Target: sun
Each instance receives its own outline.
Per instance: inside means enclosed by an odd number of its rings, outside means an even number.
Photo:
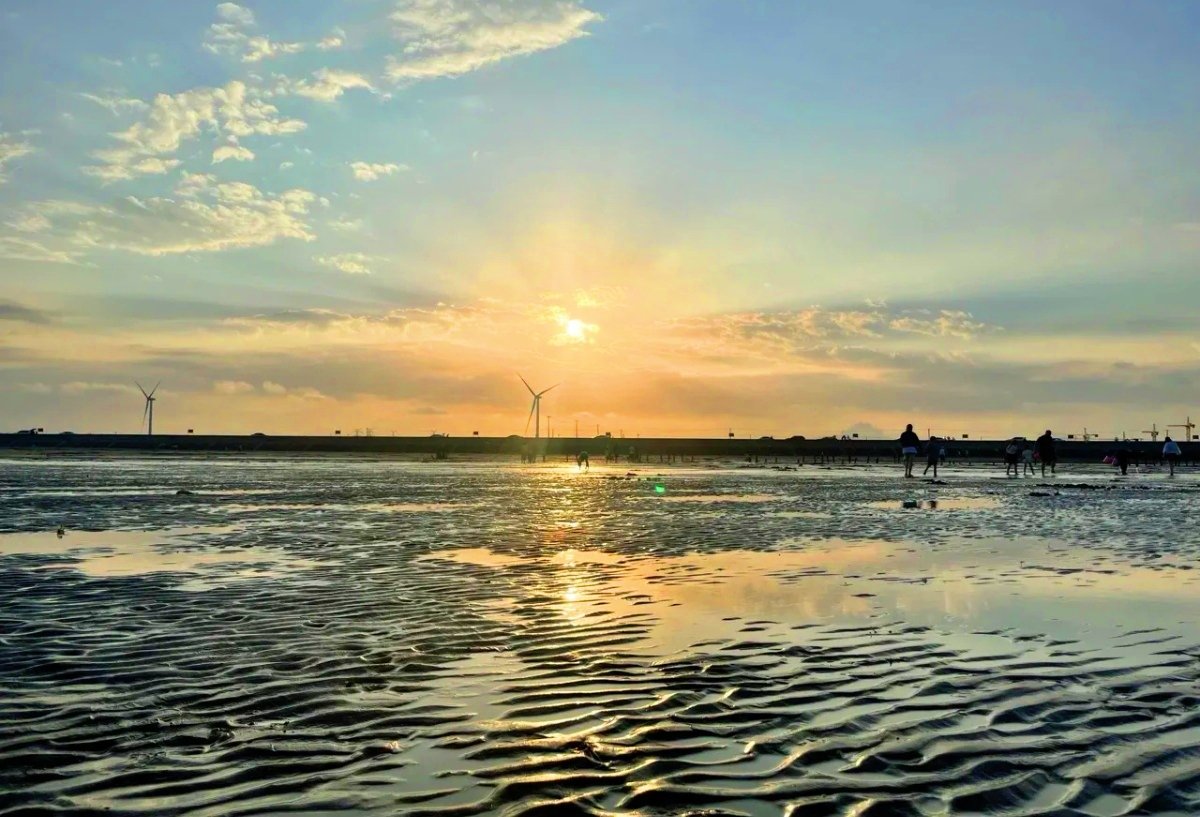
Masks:
[[[584,340],[586,332],[586,325],[582,320],[576,319],[568,319],[565,324],[564,331],[567,336],[574,340]]]

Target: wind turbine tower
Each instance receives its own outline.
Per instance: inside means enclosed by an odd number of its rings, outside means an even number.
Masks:
[[[542,396],[554,388],[559,384],[550,387],[539,392],[535,392],[525,379],[522,376],[518,375],[532,396],[532,402],[530,414],[526,425],[525,432],[527,433],[529,424],[531,420],[535,420],[535,438],[540,438],[540,403]]]
[[[143,424],[147,426],[147,432],[148,436],[153,436],[153,425],[154,403],[156,399],[154,396],[161,383],[160,381],[149,393],[137,383],[138,387],[145,399],[145,406],[143,418]]]

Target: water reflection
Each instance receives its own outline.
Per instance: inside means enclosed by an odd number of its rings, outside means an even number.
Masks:
[[[64,530],[0,534],[0,557],[22,555],[66,557],[67,561],[46,562],[43,567],[50,569],[73,569],[93,577],[121,577],[159,573],[182,573],[205,574],[217,570],[223,578],[241,579],[277,577],[287,572],[317,566],[316,561],[286,557],[278,552],[245,547],[214,549],[209,547],[211,537],[235,533],[240,529],[233,526],[210,526],[181,528],[153,531],[86,531]],[[209,584],[193,580],[179,586],[183,589],[197,590],[208,589]]]
[[[426,556],[500,569],[523,568],[522,580],[561,600],[561,615],[575,623],[597,606],[616,617],[652,612],[656,619],[653,642],[681,647],[719,631],[739,628],[755,620],[782,625],[814,622],[903,620],[908,623],[964,631],[1005,628],[1076,633],[1105,626],[1129,626],[1134,620],[1154,624],[1164,615],[1183,620],[1199,611],[1192,571],[1168,568],[1155,569],[1099,563],[1088,553],[1063,549],[1050,541],[1033,539],[957,540],[935,548],[918,548],[875,541],[785,541],[774,551],[731,551],[652,557],[596,551],[563,550],[541,558],[523,558],[479,549],[444,551]]]

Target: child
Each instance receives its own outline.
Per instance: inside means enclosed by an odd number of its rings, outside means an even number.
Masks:
[[[1022,475],[1035,475],[1034,462],[1034,450],[1032,446],[1026,444],[1022,451],[1023,468]]]

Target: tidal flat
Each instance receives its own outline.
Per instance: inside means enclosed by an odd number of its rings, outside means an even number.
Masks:
[[[378,457],[160,457],[26,458],[0,460],[0,814],[239,815],[259,814],[556,815],[1193,815],[1200,812],[1200,476],[1148,470],[1122,479],[1099,467],[1065,465],[1056,478],[1005,479],[1001,469],[948,467],[938,483],[903,479],[895,467],[777,469],[708,462],[705,467],[520,465],[509,462],[418,463]]]

